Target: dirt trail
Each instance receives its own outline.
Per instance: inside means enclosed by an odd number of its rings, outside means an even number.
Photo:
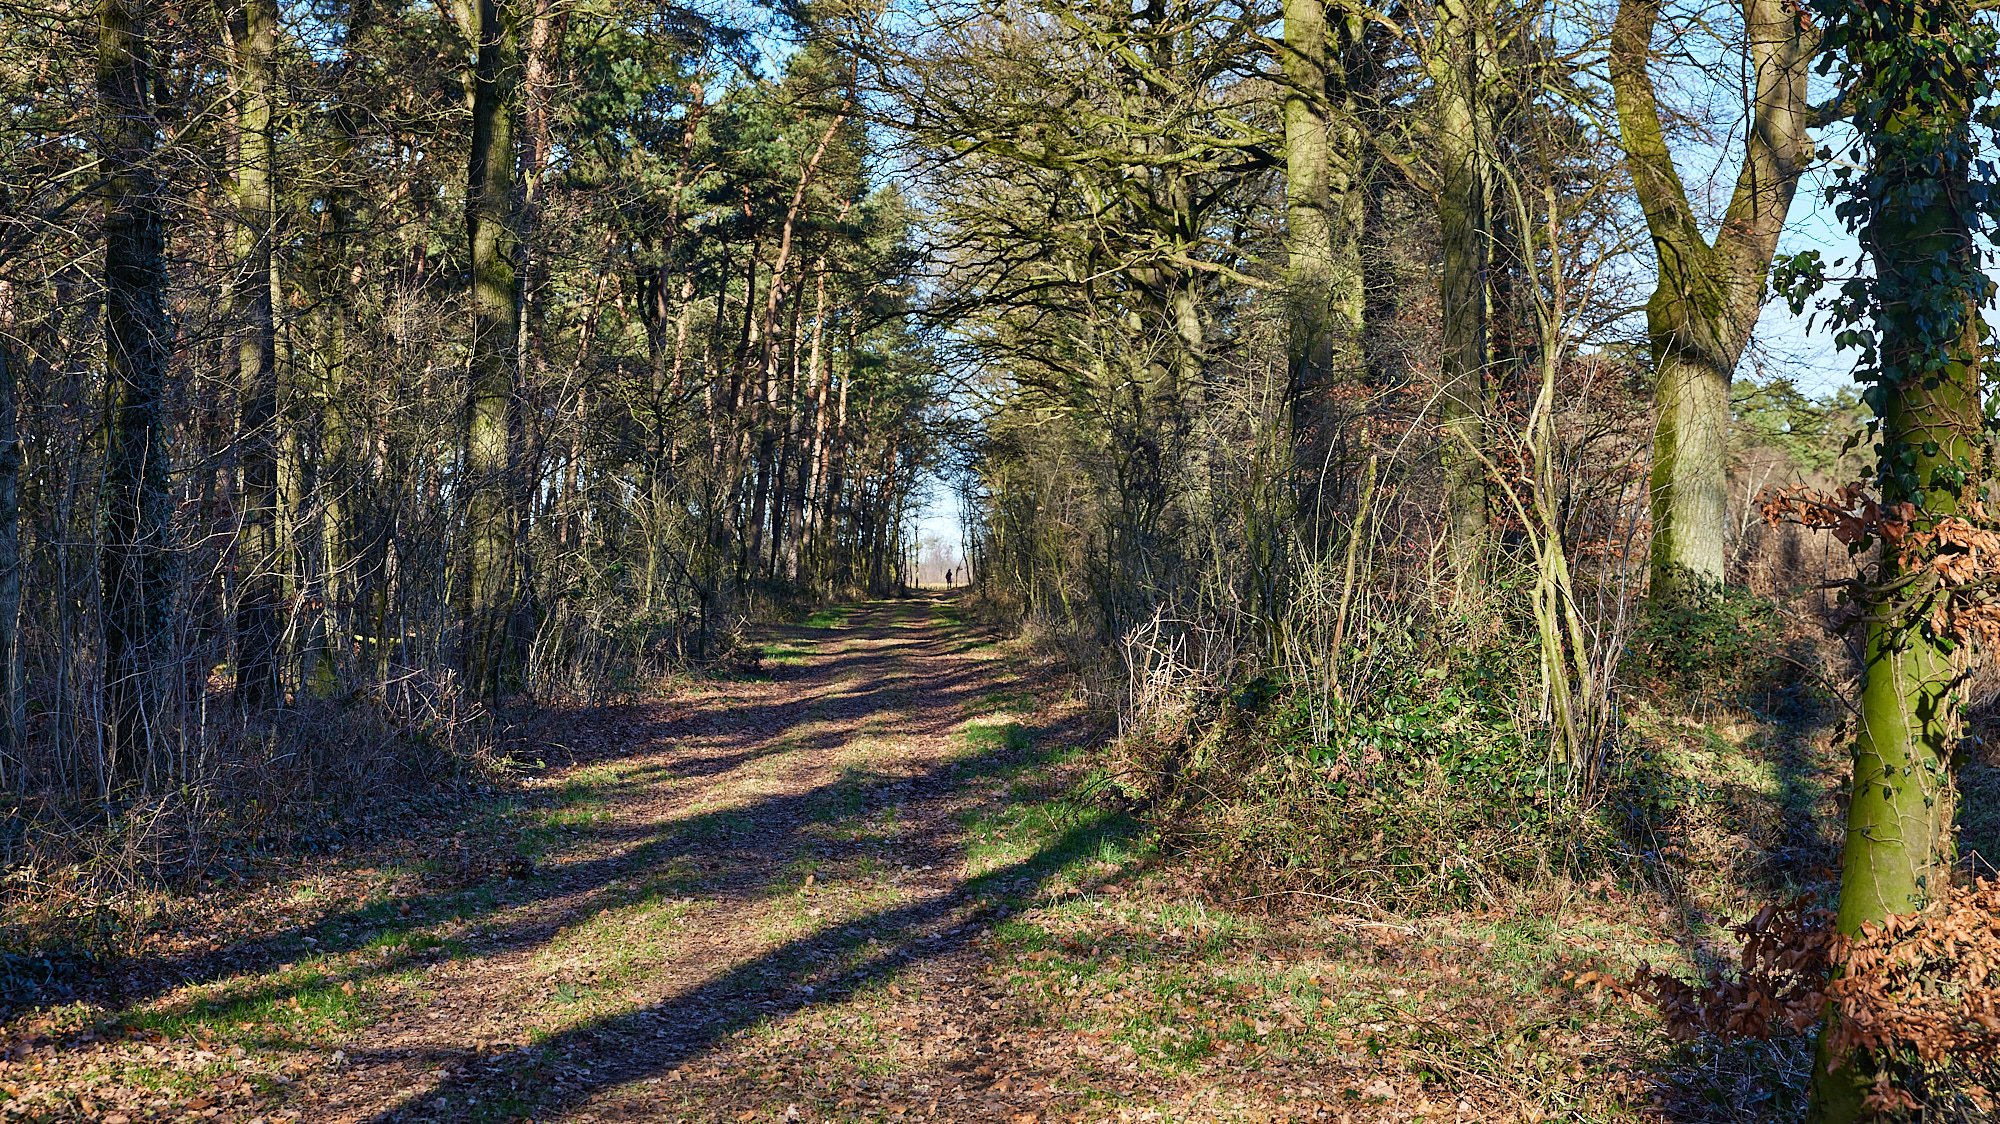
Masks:
[[[353,849],[212,895],[208,932],[179,934],[130,972],[118,1001],[56,1008],[0,1029],[0,1124],[18,1119],[300,1121],[601,1121],[1630,1120],[1645,1083],[1625,1062],[1632,1019],[1613,1003],[1557,984],[1570,955],[1552,938],[1596,923],[1581,899],[1425,922],[1321,914],[1283,919],[1221,907],[1160,856],[1092,768],[1078,708],[1011,648],[962,621],[951,599],[936,595],[833,612],[763,633],[764,673],[685,684],[658,700],[581,716],[551,739],[564,763],[436,823],[428,837]]]
[[[643,710],[608,757],[571,768],[552,782],[582,794],[576,844],[542,867],[546,895],[483,919],[495,947],[441,964],[426,980],[423,1006],[396,1013],[347,1050],[343,1073],[320,1109],[331,1119],[459,1119],[533,1114],[536,1119],[726,1119],[754,1109],[758,1084],[775,1066],[736,1043],[803,1013],[839,1025],[858,993],[913,996],[909,1012],[870,1011],[927,1040],[960,1035],[964,1012],[942,1001],[978,928],[1002,909],[1003,877],[969,875],[962,824],[989,789],[981,780],[1024,764],[1023,722],[1060,716],[1024,695],[1001,649],[966,632],[943,599],[870,604],[814,627],[772,629],[764,649],[768,678],[720,682]],[[812,1088],[787,1089],[779,1113],[822,1115]],[[831,1107],[859,1108],[858,1088],[846,1088]],[[1024,702],[1041,715],[1013,713]]]

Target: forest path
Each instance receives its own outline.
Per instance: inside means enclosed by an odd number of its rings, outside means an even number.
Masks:
[[[1626,1119],[1631,1072],[1606,1060],[1608,1004],[1555,986],[1557,918],[1486,914],[1428,927],[1387,918],[1266,916],[1223,907],[1156,850],[1090,763],[1081,708],[1018,650],[963,621],[952,598],[936,594],[819,613],[809,623],[761,630],[765,673],[685,683],[657,699],[582,714],[549,739],[568,759],[415,838],[287,867],[212,904],[210,930],[129,978],[125,1002],[0,1054],[1,1119],[303,1121],[732,1121],[1493,1120]]]
[[[639,712],[597,752],[547,780],[560,793],[549,822],[575,839],[543,862],[537,876],[555,892],[481,920],[482,933],[505,935],[500,948],[440,963],[407,1005],[356,1039],[318,1111],[335,1120],[735,1120],[907,1115],[920,1101],[958,1103],[992,1085],[991,1073],[968,1077],[980,1065],[978,972],[968,961],[976,937],[1007,908],[1004,900],[1061,864],[1054,857],[985,869],[968,860],[967,830],[1006,804],[1006,778],[1032,766],[1026,721],[1051,727],[1066,716],[1031,694],[999,644],[964,627],[950,598],[935,596],[822,612],[805,625],[762,629],[763,675],[707,682]],[[1010,1118],[1020,1110],[984,1099],[962,1119]]]

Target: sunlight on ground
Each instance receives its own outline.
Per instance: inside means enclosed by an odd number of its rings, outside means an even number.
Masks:
[[[517,1120],[565,1106],[613,1113],[631,1104],[708,1121],[722,1104],[753,1119],[861,1120],[944,1119],[1179,1119],[1628,1120],[1649,1079],[1628,1044],[1650,1019],[1569,980],[1587,966],[1683,960],[1625,905],[1583,888],[1415,921],[1377,918],[1350,902],[1279,914],[1193,884],[1126,808],[1090,752],[1037,738],[1057,693],[968,660],[979,674],[926,688],[970,626],[934,609],[877,606],[819,614],[764,649],[820,680],[709,682],[684,697],[714,717],[694,733],[553,770],[464,813],[427,848],[375,867],[328,866],[292,880],[268,948],[274,964],[171,990],[121,1011],[71,1014],[73,1028],[96,1027],[89,1072],[143,1100],[262,1107],[314,1104],[306,1119],[358,1119],[398,1103],[416,1120]],[[1689,755],[1663,768],[1662,791],[1699,808],[1708,783],[1789,799],[1783,778],[1707,730],[1688,730]],[[908,630],[920,638],[869,677],[839,667]],[[394,1060],[410,1049],[451,1060],[417,1066]]]

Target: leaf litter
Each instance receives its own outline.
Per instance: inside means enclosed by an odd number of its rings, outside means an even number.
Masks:
[[[1054,676],[1007,643],[966,644],[973,627],[919,600],[858,606],[841,630],[772,626],[797,659],[758,677],[679,682],[640,703],[558,716],[547,725],[551,767],[523,775],[518,790],[441,806],[436,830],[262,869],[209,889],[135,957],[67,1002],[29,1006],[0,1028],[0,1121],[838,1121],[1522,1121],[1660,1119],[1649,1072],[1663,1036],[1582,969],[1673,955],[1631,920],[1640,907],[1574,894],[1555,906],[1400,920],[1248,911],[1214,903],[1138,823],[1090,784],[1089,719]],[[1590,946],[1554,934],[1601,933]]]

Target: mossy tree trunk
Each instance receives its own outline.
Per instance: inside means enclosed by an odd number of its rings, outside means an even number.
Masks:
[[[1650,491],[1652,526],[1651,573],[1654,596],[1670,596],[1720,587],[1726,576],[1727,486],[1730,382],[1757,322],[1774,253],[1798,180],[1812,154],[1805,76],[1816,43],[1790,0],[1742,0],[1753,79],[1752,115],[1729,205],[1713,241],[1703,234],[1667,145],[1663,115],[1650,75],[1651,43],[1660,13],[1660,0],[1621,0],[1611,38],[1611,72],[1623,148],[1656,253],[1658,278],[1647,307],[1648,335],[1655,376],[1656,424]]]
[[[464,481],[467,497],[462,583],[463,668],[470,688],[492,698],[512,686],[520,670],[510,622],[517,592],[517,503],[512,478],[520,306],[515,199],[515,125],[519,61],[518,30],[503,0],[470,0],[467,29],[477,49],[472,78],[472,132],[469,156],[466,220],[471,265],[473,336],[465,427]]]
[[[1287,352],[1290,401],[1302,496],[1309,522],[1317,519],[1330,445],[1325,400],[1337,380],[1360,371],[1364,294],[1361,241],[1366,201],[1361,187],[1361,137],[1346,73],[1361,39],[1362,25],[1353,13],[1329,10],[1324,0],[1285,0],[1283,48],[1287,247]]]
[[[1838,28],[1856,81],[1857,127],[1871,158],[1849,200],[1865,218],[1859,225],[1862,247],[1875,269],[1868,305],[1876,350],[1863,356],[1864,397],[1879,416],[1881,456],[1876,479],[1885,510],[1909,503],[1916,533],[1962,511],[1981,492],[1988,459],[1980,388],[1984,331],[1980,307],[1992,283],[1982,273],[1979,208],[1984,186],[1975,184],[1971,124],[1984,50],[1968,49],[1973,16],[1964,0],[1919,0],[1859,9]],[[1952,806],[1951,759],[1961,737],[1958,645],[1938,631],[1940,591],[1913,597],[1909,581],[1929,568],[1935,546],[1916,555],[1884,543],[1866,607],[1868,625],[1855,762],[1848,807],[1837,926],[1843,933],[1922,906],[1947,874]],[[1823,1033],[1810,1119],[1827,1124],[1866,1119],[1862,1097],[1877,1060],[1855,1055],[1832,1066]]]

